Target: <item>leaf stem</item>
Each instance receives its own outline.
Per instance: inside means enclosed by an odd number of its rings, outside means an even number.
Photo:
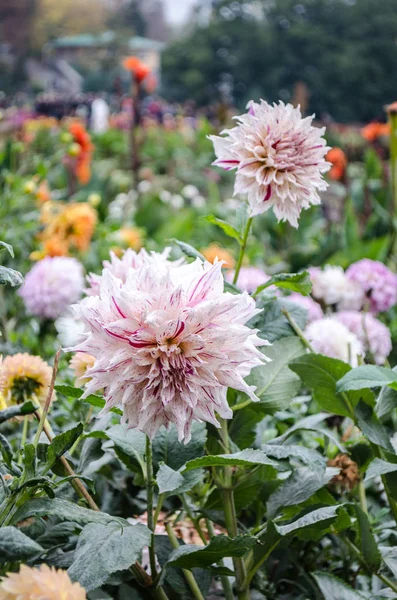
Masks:
[[[233,281],[233,285],[236,285],[237,283],[243,260],[245,253],[248,237],[252,225],[253,219],[252,217],[247,220],[240,246],[240,250],[238,259],[234,275]]]
[[[21,450],[22,450],[26,443],[28,435],[29,423],[29,415],[25,415],[23,423],[23,427],[21,441]],[[18,459],[18,465],[22,465],[23,464],[23,460],[22,453],[21,453]]]
[[[313,347],[309,341],[305,336],[303,332],[292,316],[286,308],[282,308],[282,312],[288,321],[291,327],[302,342],[305,347],[312,353],[316,353]]]
[[[36,449],[39,442],[40,436],[43,431],[45,423],[50,406],[54,389],[55,382],[58,369],[58,365],[61,351],[61,348],[59,348],[55,356],[53,368],[51,381],[48,392],[45,404],[40,416],[38,427],[33,441],[33,445]]]
[[[182,571],[189,586],[195,600],[205,600],[193,574],[190,570],[182,569]],[[166,530],[171,543],[174,549],[178,549],[180,547],[177,539],[170,523],[166,523]]]

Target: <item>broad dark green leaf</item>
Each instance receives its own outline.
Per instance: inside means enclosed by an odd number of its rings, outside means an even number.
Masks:
[[[394,453],[394,449],[390,441],[390,437],[371,407],[361,400],[355,408],[355,413],[357,424],[365,436],[373,443],[380,446],[385,449]]]
[[[374,365],[363,365],[351,370],[340,379],[337,384],[337,390],[340,392],[354,390],[359,390],[367,388],[374,388],[392,384],[397,384],[397,373],[391,369]]]
[[[288,430],[278,437],[271,440],[270,444],[282,444],[290,437],[301,431],[312,431],[327,438],[338,447],[341,452],[345,452],[346,451],[344,447],[340,442],[337,437],[332,434],[327,428],[318,426],[320,423],[327,419],[329,415],[326,413],[318,413],[302,419],[289,428]]]
[[[70,501],[58,498],[53,499],[41,498],[36,498],[26,502],[14,513],[13,522],[18,523],[31,517],[38,517],[51,516],[56,517],[62,521],[71,521],[80,524],[95,523],[106,524],[115,521],[123,525],[128,522],[118,517],[114,517],[106,513],[91,510],[80,506]]]
[[[24,561],[37,555],[42,553],[44,551],[42,547],[15,527],[8,526],[0,528],[0,563]]]
[[[397,390],[387,386],[386,386],[381,389],[377,402],[375,410],[378,417],[381,418],[386,416],[392,413],[397,407]]]
[[[271,459],[262,451],[253,449],[246,449],[238,453],[217,455],[211,455],[191,460],[185,464],[185,468],[183,472],[189,471],[197,468],[217,466],[236,466],[249,467],[255,465],[269,465],[273,467],[277,467],[277,463]]]
[[[381,565],[381,555],[367,515],[359,505],[355,505],[355,509],[357,518],[357,525],[359,533],[359,547],[365,564],[368,570],[374,573],[378,571]]]
[[[143,470],[146,442],[146,438],[145,434],[135,429],[128,429],[126,425],[119,424],[105,431],[107,437],[128,456],[137,460]]]
[[[33,413],[36,409],[32,402],[28,401],[21,405],[17,405],[0,411],[0,423],[4,422],[18,416],[22,416]]]
[[[284,337],[289,337],[296,335],[283,312],[283,309],[286,309],[301,329],[304,329],[307,321],[307,311],[303,308],[285,298],[268,299],[260,296],[256,299],[258,308],[264,308],[263,312],[259,314],[249,321],[249,325],[260,330],[260,336],[272,343]]]
[[[292,292],[297,292],[305,296],[310,294],[312,286],[309,273],[306,271],[293,274],[289,273],[283,273],[275,275],[272,277],[265,283],[258,287],[253,296],[255,296],[267,288],[273,285],[283,289],[286,289]]]
[[[298,445],[293,444],[287,445],[266,444],[261,447],[262,450],[265,454],[278,460],[287,459],[297,460],[309,466],[312,470],[320,473],[324,471],[326,466],[326,458],[321,455],[320,453],[313,449]]]
[[[237,240],[241,244],[241,237],[239,232],[230,224],[223,220],[218,218],[213,215],[208,215],[203,218],[210,223],[215,225],[221,229],[222,229],[225,234],[230,237]]]
[[[127,569],[139,559],[142,549],[150,543],[151,535],[150,530],[142,524],[132,525],[128,524],[124,525],[112,522],[106,525],[97,523],[88,524],[83,530],[79,537],[74,557],[74,561],[68,570],[69,575],[73,581],[77,581],[88,591],[100,587],[109,577],[113,573]]]
[[[206,427],[204,423],[193,422],[192,427],[192,437],[189,443],[183,444],[179,442],[176,427],[173,425],[167,429],[164,427],[160,428],[153,440],[153,457],[156,469],[162,461],[177,472],[185,463],[204,454],[204,449],[207,437]]]
[[[389,473],[397,471],[397,464],[388,462],[388,461],[379,458],[375,458],[369,465],[367,469],[365,480],[366,481],[372,478],[377,477]]]
[[[9,244],[5,242],[0,240],[0,250],[4,248],[5,249],[7,250],[10,255],[14,258],[14,252],[13,247]]]
[[[177,471],[175,471],[162,462],[160,465],[157,473],[156,482],[159,489],[160,494],[173,491],[177,489],[183,485],[185,481],[183,475]]]
[[[72,428],[54,437],[51,443],[48,448],[47,453],[47,458],[45,466],[46,470],[50,469],[60,457],[68,451],[83,432],[83,426],[80,422],[79,424]]]
[[[367,596],[356,591],[340,579],[328,573],[317,572],[312,574],[323,596],[324,600],[368,600]]]
[[[295,535],[300,531],[307,528],[315,528],[319,527],[323,529],[336,519],[338,512],[343,505],[337,505],[316,509],[303,515],[304,516],[298,518],[294,521],[285,525],[274,524],[276,530],[282,537],[293,534]]]
[[[3,284],[8,284],[13,287],[21,285],[23,282],[23,277],[21,273],[13,269],[4,266],[0,266],[0,284],[5,285]]]
[[[212,538],[207,546],[185,545],[181,546],[172,553],[167,563],[167,566],[176,566],[181,568],[190,569],[197,567],[207,568],[225,557],[241,557],[253,546],[258,542],[253,536],[245,535],[238,536],[233,539],[224,535],[219,535]]]

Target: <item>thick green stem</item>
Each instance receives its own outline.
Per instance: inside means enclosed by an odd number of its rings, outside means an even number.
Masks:
[[[234,275],[233,284],[236,285],[238,281],[238,279],[242,264],[245,253],[248,238],[252,223],[253,218],[249,218],[246,225],[241,242],[239,255]]]
[[[368,508],[367,504],[366,493],[364,483],[362,479],[360,479],[358,487],[360,503],[360,505],[363,511],[367,514],[368,514]]]
[[[205,600],[197,583],[192,572],[186,569],[182,569],[184,575],[187,583],[188,584],[193,595],[192,597],[196,600]],[[166,523],[166,528],[169,539],[174,549],[179,549],[179,544],[174,532],[170,523]]]
[[[154,533],[155,529],[153,508],[154,488],[153,468],[152,445],[148,436],[146,439],[146,477],[147,499],[147,518],[148,526],[152,533],[151,536],[151,543],[149,549],[150,564],[152,577],[154,579],[157,574],[155,552],[155,540]]]
[[[229,536],[235,538],[238,534],[237,519],[234,500],[234,493],[232,487],[232,468],[226,465],[223,469],[223,490],[222,490],[224,506],[224,513],[226,528]],[[236,588],[238,600],[250,600],[250,593],[248,588],[245,583],[246,581],[246,567],[243,557],[234,557],[233,562],[236,578]],[[224,419],[219,419],[221,424],[221,432],[222,442],[227,453],[231,453],[227,421]]]

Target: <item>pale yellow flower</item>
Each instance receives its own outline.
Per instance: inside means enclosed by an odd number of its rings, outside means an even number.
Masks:
[[[44,406],[47,397],[52,375],[52,369],[41,357],[30,355],[27,353],[19,353],[12,356],[7,356],[0,365],[0,393],[6,405],[9,406],[19,404],[34,397]],[[55,391],[52,399],[55,400]]]
[[[89,354],[82,352],[75,353],[70,361],[69,366],[73,371],[76,378],[75,383],[75,387],[81,387],[91,379],[88,377],[84,377],[86,373],[87,369],[93,367],[95,362],[95,358]]]
[[[0,581],[0,600],[86,600],[86,593],[79,583],[72,583],[66,571],[57,570],[46,565],[42,564],[39,569],[29,567],[22,564],[19,573],[10,573]]]

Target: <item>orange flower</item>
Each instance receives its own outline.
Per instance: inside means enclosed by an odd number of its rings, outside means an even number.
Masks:
[[[43,180],[38,187],[36,193],[36,199],[39,205],[41,205],[45,203],[46,202],[51,200],[51,195],[50,190],[48,184],[46,180]]]
[[[75,159],[74,166],[75,173],[80,183],[84,185],[88,183],[91,177],[91,168],[90,168],[94,146],[91,141],[91,138],[83,124],[77,121],[73,121],[69,127],[69,131],[73,137],[74,143],[80,145],[80,151]]]
[[[123,227],[115,234],[115,238],[134,250],[138,250],[142,247],[143,243],[142,237],[142,233],[140,229],[133,227]]]
[[[332,166],[328,174],[329,178],[335,180],[341,180],[344,176],[347,165],[347,158],[344,152],[341,148],[337,147],[332,147],[328,152],[326,156],[326,160],[330,162]]]
[[[203,255],[210,263],[214,263],[216,259],[226,261],[222,268],[233,268],[235,264],[235,260],[229,251],[221,247],[218,244],[214,243],[209,246],[201,251]]]
[[[363,128],[361,130],[361,134],[367,141],[372,142],[376,141],[379,137],[388,136],[390,135],[390,123],[371,122]]]
[[[150,68],[138,58],[134,56],[129,56],[124,59],[122,63],[124,68],[125,69],[133,74],[137,83],[141,83],[151,72]]]

